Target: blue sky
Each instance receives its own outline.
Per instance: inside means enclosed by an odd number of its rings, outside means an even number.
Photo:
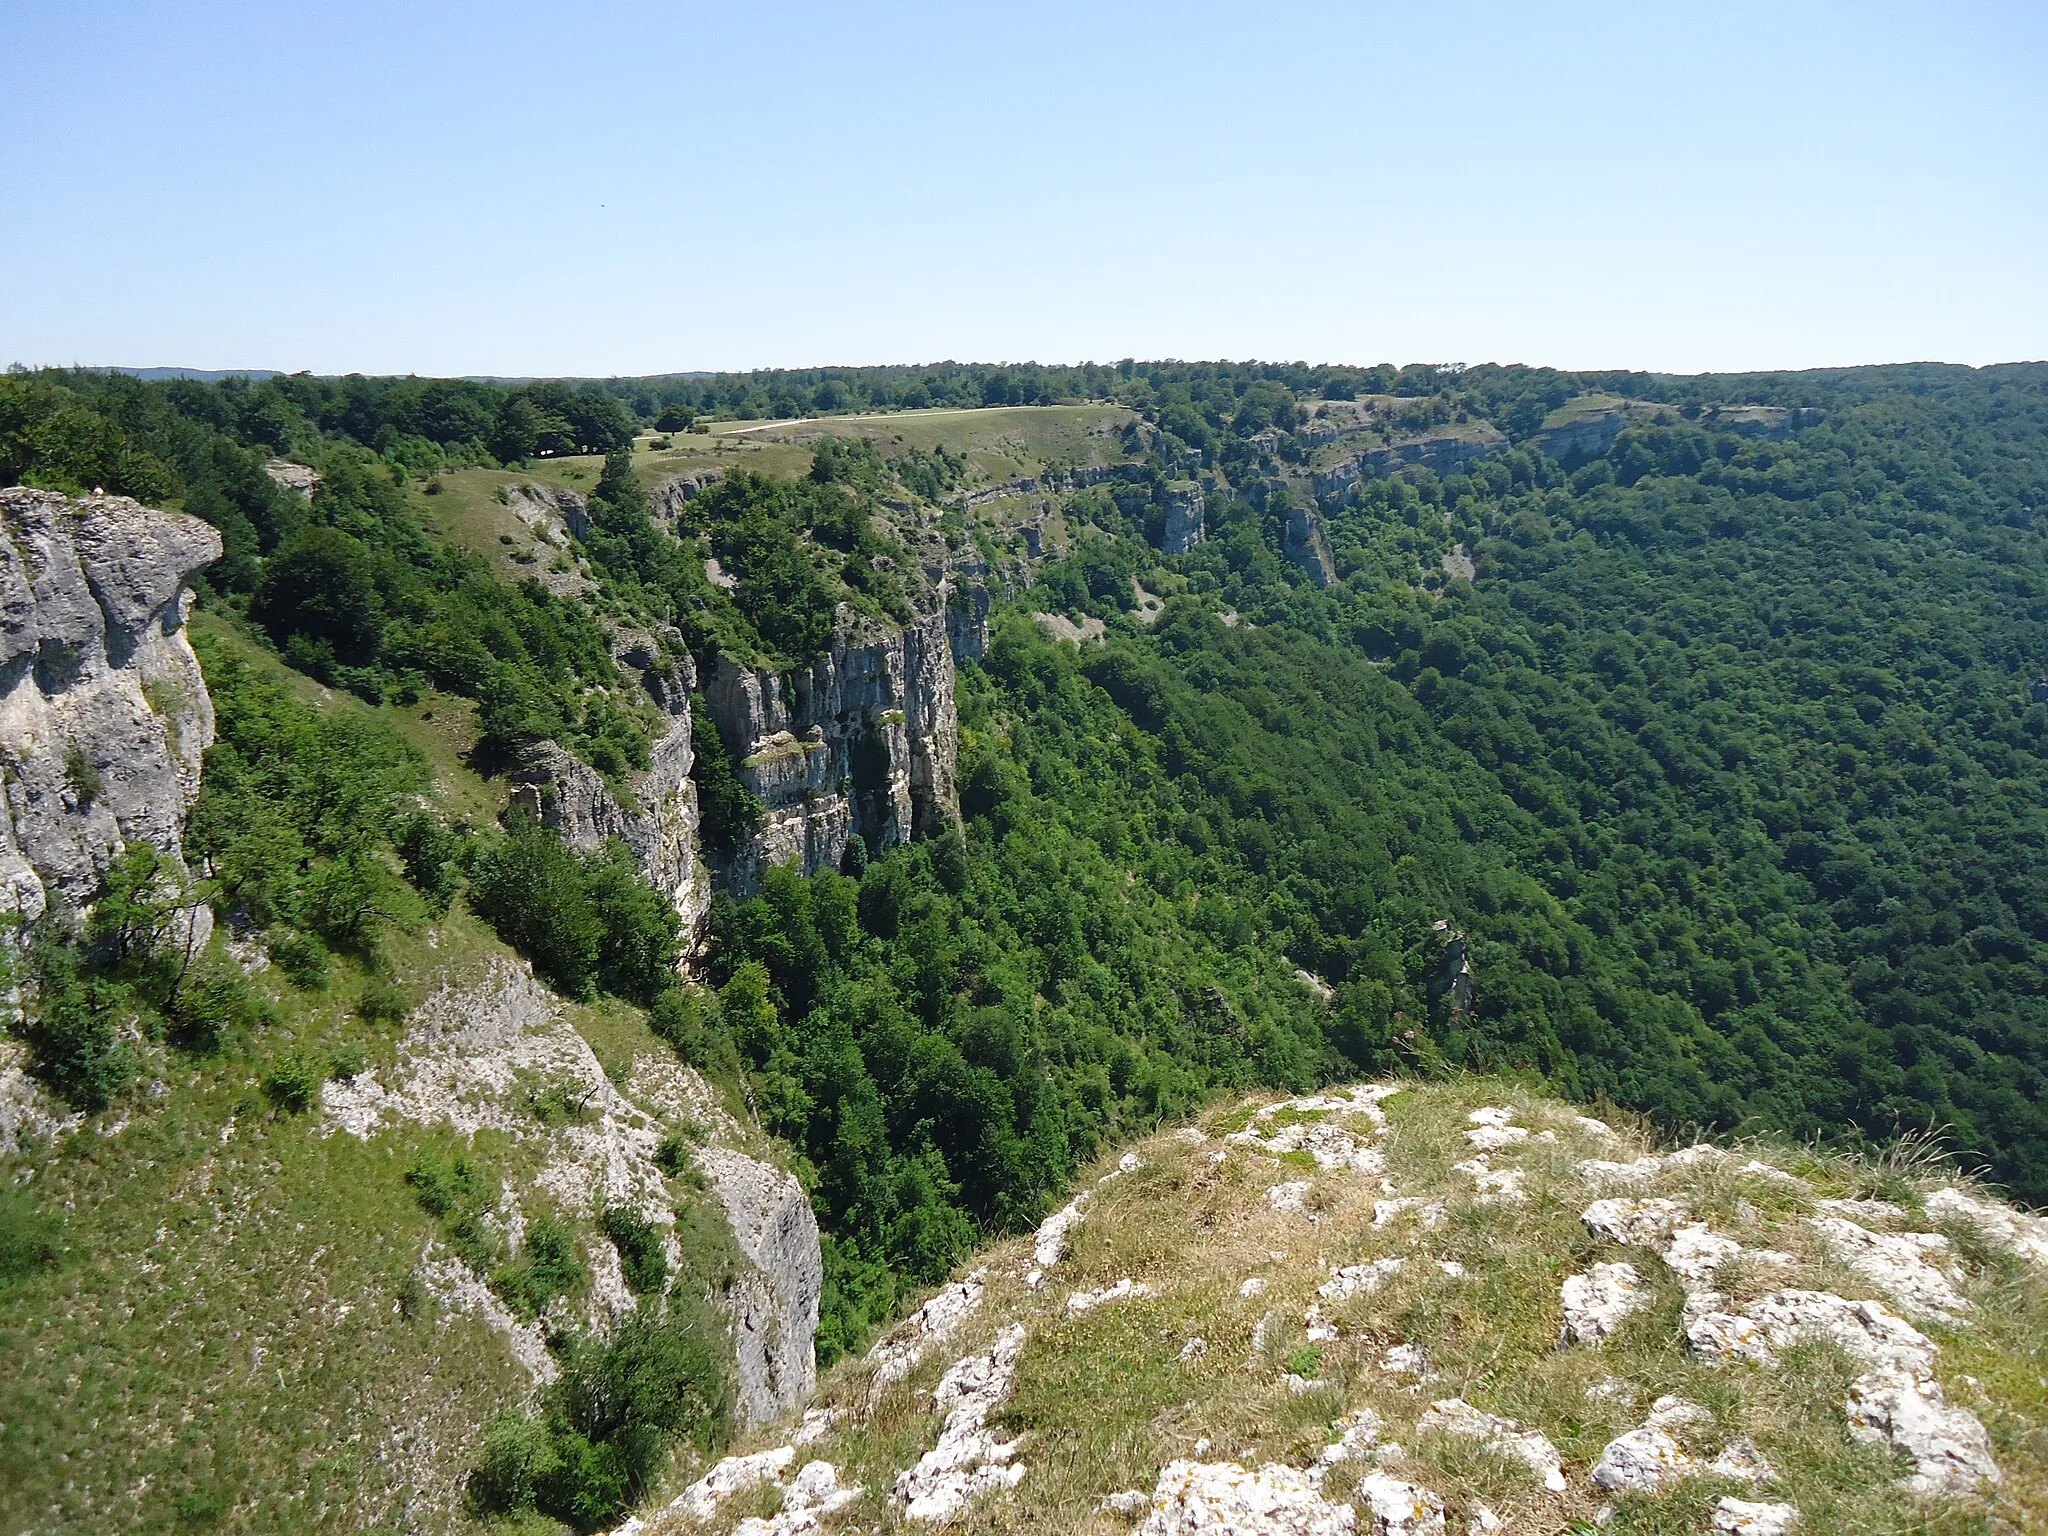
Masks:
[[[1500,5],[685,5],[45,3],[0,0],[0,360],[433,373],[600,374],[825,363],[1226,356],[1362,362],[1482,361],[1717,370],[1934,358],[1973,363],[2048,356],[2048,12],[2042,4]]]

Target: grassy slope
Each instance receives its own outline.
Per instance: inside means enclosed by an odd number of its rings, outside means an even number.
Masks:
[[[1492,1079],[1410,1089],[1387,1103],[1387,1175],[1402,1192],[1449,1195],[1447,1224],[1424,1234],[1410,1220],[1372,1227],[1376,1177],[1314,1174],[1314,1222],[1270,1210],[1263,1190],[1314,1171],[1234,1146],[1219,1168],[1210,1159],[1249,1114],[1220,1107],[1202,1118],[1208,1137],[1197,1145],[1164,1133],[1136,1145],[1148,1166],[1099,1189],[1068,1255],[1037,1293],[1017,1278],[1031,1262],[1028,1239],[985,1250],[987,1304],[860,1422],[871,1370],[854,1360],[827,1376],[820,1399],[849,1409],[855,1422],[799,1454],[834,1461],[871,1491],[847,1520],[900,1528],[885,1492],[937,1435],[927,1395],[947,1366],[1017,1319],[1029,1328],[1014,1399],[999,1419],[1006,1434],[1028,1434],[1022,1485],[976,1505],[956,1531],[1127,1532],[1131,1522],[1093,1512],[1103,1494],[1153,1485],[1160,1466],[1210,1440],[1201,1459],[1310,1464],[1339,1413],[1370,1406],[1408,1454],[1389,1469],[1444,1496],[1457,1530],[1470,1500],[1482,1499],[1519,1531],[1573,1530],[1602,1504],[1587,1475],[1610,1438],[1641,1423],[1654,1396],[1677,1392],[1709,1408],[1715,1422],[1682,1436],[1705,1459],[1736,1433],[1751,1433],[1780,1474],[1767,1496],[1800,1504],[1808,1534],[2041,1530],[2048,1514],[2048,1283],[1962,1229],[1946,1228],[1972,1266],[1973,1327],[1925,1329],[1942,1345],[1937,1368],[1953,1402],[1972,1408],[1990,1429],[2006,1481],[1995,1502],[1916,1505],[1893,1486],[1901,1466],[1846,1436],[1840,1405],[1852,1368],[1828,1347],[1802,1346],[1776,1371],[1704,1368],[1679,1346],[1681,1293],[1653,1256],[1594,1242],[1578,1219],[1593,1192],[1570,1171],[1576,1159],[1637,1155],[1584,1134],[1566,1108]],[[1702,1167],[1664,1172],[1655,1192],[1685,1195],[1718,1232],[1799,1253],[1800,1270],[1732,1269],[1724,1278],[1738,1299],[1790,1283],[1865,1297],[1872,1289],[1819,1255],[1795,1217],[1809,1202],[1769,1182]],[[1606,1347],[1559,1349],[1559,1284],[1568,1273],[1617,1257],[1631,1260],[1654,1282],[1655,1302]],[[1431,1400],[1455,1396],[1545,1432],[1561,1453],[1571,1492],[1548,1496],[1518,1463],[1414,1425]],[[1494,1166],[1529,1169],[1527,1205],[1478,1205],[1451,1164],[1468,1156],[1466,1110],[1481,1104],[1515,1104],[1526,1127],[1555,1129],[1560,1140],[1495,1154]],[[1330,1268],[1395,1254],[1410,1264],[1386,1289],[1324,1309],[1342,1332],[1311,1369],[1332,1388],[1295,1397],[1281,1379],[1306,1343],[1300,1318]],[[1912,1201],[1929,1169],[1818,1158],[1797,1148],[1749,1148],[1810,1179],[1816,1194]],[[1700,1532],[1717,1497],[1746,1489],[1702,1476],[1659,1495],[1619,1498],[1610,1532]],[[1067,1319],[1061,1310],[1071,1289],[1103,1287],[1127,1276],[1150,1283],[1156,1294]],[[1440,1378],[1417,1388],[1373,1363],[1392,1343],[1423,1342]],[[767,1489],[722,1511],[720,1521],[774,1509],[778,1495]],[[1369,1465],[1353,1463],[1332,1471],[1325,1492],[1341,1500]],[[1630,1400],[1587,1394],[1608,1376],[1630,1383]],[[1253,1333],[1268,1312],[1280,1319],[1265,1349],[1254,1350]],[[1192,1335],[1209,1347],[1194,1365],[1177,1358]],[[1467,1274],[1452,1279],[1427,1260],[1461,1262]],[[782,1443],[771,1427],[741,1448]],[[1256,1276],[1267,1288],[1249,1299],[1238,1288]]]
[[[397,1302],[433,1228],[402,1178],[411,1155],[442,1133],[407,1124],[364,1143],[325,1126],[319,1113],[278,1119],[257,1091],[265,1065],[295,1052],[322,1064],[351,1049],[388,1080],[404,1025],[366,1022],[353,1011],[364,973],[341,959],[326,990],[303,994],[271,970],[256,977],[279,1019],[246,1049],[216,1060],[160,1057],[161,1087],[114,1109],[58,1150],[22,1162],[45,1206],[63,1211],[61,1267],[0,1289],[0,1336],[9,1342],[0,1399],[0,1530],[281,1530],[461,1527],[458,1486],[489,1417],[525,1398],[529,1382],[495,1334],[469,1317],[401,1314]],[[470,773],[461,759],[474,735],[466,702],[431,695],[414,707],[373,710],[430,757],[442,802],[452,815],[495,816],[503,789]],[[390,967],[413,1004],[441,977],[474,975],[509,952],[460,908],[440,924],[388,938]],[[569,1010],[611,1075],[623,1075],[637,1056],[669,1054],[634,1008],[614,1005]],[[193,622],[326,709],[368,709],[280,666],[215,614]],[[530,1172],[533,1151],[486,1132],[475,1149],[483,1163],[508,1176]]]

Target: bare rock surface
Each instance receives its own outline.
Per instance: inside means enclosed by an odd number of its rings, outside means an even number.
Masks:
[[[1913,1314],[1949,1323],[1960,1322],[1971,1307],[1956,1288],[1951,1246],[1946,1237],[1931,1233],[1879,1234],[1841,1217],[1820,1216],[1808,1223],[1830,1251],[1855,1273]]]
[[[1986,1242],[2048,1269],[2048,1219],[1988,1201],[1954,1188],[1942,1188],[1927,1195],[1923,1203],[1928,1215],[1934,1219],[1958,1221],[1974,1228]]]
[[[104,871],[132,845],[145,842],[179,862],[185,814],[199,791],[201,759],[215,732],[212,703],[184,628],[192,578],[222,555],[220,535],[197,518],[148,508],[129,498],[99,495],[77,498],[16,487],[0,491],[0,778],[4,778],[4,817],[0,817],[0,907],[33,921],[54,905],[78,913],[91,901]],[[195,943],[211,932],[210,910],[202,904],[191,909]]]
[[[875,1367],[871,1392],[876,1392],[907,1376],[932,1349],[949,1338],[982,1304],[986,1288],[981,1280],[972,1278],[945,1286],[868,1351],[867,1358]]]
[[[906,1520],[942,1525],[958,1517],[975,1498],[994,1489],[1015,1487],[1026,1471],[1025,1464],[1015,1459],[1021,1443],[1005,1439],[986,1422],[1010,1397],[1026,1333],[1021,1323],[1004,1328],[989,1351],[963,1358],[947,1371],[933,1395],[934,1411],[947,1415],[937,1445],[897,1478],[894,1493]]]
[[[659,1114],[687,1103],[697,1116],[715,1115],[715,1097],[678,1064],[642,1064],[631,1079],[646,1101],[638,1104],[611,1081],[586,1041],[524,966],[498,960],[474,983],[445,982],[414,1013],[388,1088],[373,1071],[322,1086],[321,1106],[327,1129],[367,1138],[393,1123],[445,1124],[466,1138],[486,1129],[544,1146],[535,1190],[572,1215],[591,1217],[602,1209],[626,1207],[663,1231],[672,1251],[674,1216],[665,1176],[654,1158],[666,1129]],[[800,1185],[789,1173],[729,1146],[708,1144],[693,1151],[748,1263],[725,1299],[733,1323],[741,1418],[749,1424],[768,1420],[796,1405],[816,1383],[813,1345],[822,1286],[822,1260],[815,1218]],[[590,1255],[594,1282],[583,1323],[601,1333],[615,1314],[635,1307],[610,1244],[597,1244]],[[532,1366],[524,1335],[468,1292],[442,1287],[506,1337],[516,1357]],[[558,1094],[577,1111],[566,1123],[549,1126],[533,1113],[530,1096],[538,1090]]]
[[[1559,1288],[1564,1314],[1563,1337],[1568,1342],[1597,1345],[1606,1342],[1626,1318],[1646,1304],[1647,1291],[1640,1274],[1631,1263],[1596,1263],[1590,1271],[1569,1276]]]
[[[1845,1407],[1852,1436],[1901,1451],[1912,1460],[1915,1471],[1905,1482],[1910,1491],[1926,1494],[1962,1494],[1976,1491],[1981,1484],[1999,1482],[2000,1476],[1987,1431],[1973,1413],[1948,1403],[1941,1385],[1930,1376],[1917,1377],[1901,1370],[1882,1369],[1860,1376],[1851,1384]]]
[[[706,699],[741,780],[766,808],[762,824],[731,859],[726,875],[736,893],[752,894],[770,866],[794,862],[806,876],[837,867],[852,836],[862,836],[871,853],[941,829],[956,820],[958,732],[951,643],[943,607],[905,627],[874,624],[841,607],[828,651],[792,671],[747,667],[722,656],[704,682]]]
[[[638,676],[665,720],[661,734],[651,743],[648,769],[631,775],[621,794],[594,769],[552,741],[525,747],[514,776],[514,803],[523,804],[573,848],[592,851],[614,837],[631,849],[643,875],[672,902],[684,922],[685,944],[693,940],[710,905],[712,876],[698,849],[699,807],[691,772],[695,759],[690,694],[696,683],[695,668],[687,654],[673,655],[650,633],[622,633],[614,656],[624,671]]]
[[[1356,1517],[1350,1505],[1326,1503],[1314,1478],[1286,1466],[1268,1464],[1251,1471],[1234,1462],[1212,1463],[1177,1459],[1161,1470],[1146,1519],[1137,1527],[1138,1536],[1337,1536],[1357,1530]]]
[[[1788,1536],[1800,1523],[1800,1515],[1796,1506],[1786,1503],[1757,1502],[1724,1496],[1716,1504],[1712,1518],[1712,1528],[1717,1536]]]

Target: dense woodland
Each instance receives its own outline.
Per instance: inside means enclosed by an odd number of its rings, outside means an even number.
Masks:
[[[411,801],[424,769],[396,741],[337,749],[317,712],[208,655],[222,725],[188,841],[206,888],[172,894],[131,870],[125,912],[141,943],[35,949],[47,1004],[22,1024],[51,1083],[84,1104],[119,1089],[119,1019],[137,1016],[187,1050],[221,1050],[261,1025],[222,971],[197,988],[146,959],[174,897],[255,915],[311,987],[330,951],[375,957],[378,926],[467,901],[567,992],[620,994],[795,1149],[829,1237],[826,1358],[990,1231],[1028,1224],[1102,1140],[1180,1112],[1222,1085],[1298,1086],[1368,1071],[1519,1070],[1686,1125],[1881,1139],[1931,1129],[2028,1199],[2048,1199],[2048,367],[1912,367],[1736,377],[1170,363],[1059,369],[951,366],[529,385],[297,377],[210,385],[65,372],[0,378],[0,481],[124,491],[206,516],[229,544],[206,597],[297,668],[377,702],[429,685],[479,701],[485,769],[531,738],[559,739],[609,773],[645,762],[646,723],[605,688],[613,669],[594,607],[505,583],[425,534],[411,488],[444,466],[610,452],[587,546],[608,614],[674,621],[691,649],[795,660],[820,646],[836,601],[902,617],[875,495],[940,496],[958,465],[830,453],[803,483],[734,477],[671,534],[654,529],[622,448],[637,425],[719,415],[1111,398],[1136,406],[1160,433],[1144,481],[1185,455],[1241,486],[1209,497],[1209,541],[1169,562],[1147,544],[1144,507],[1091,488],[1069,510],[1090,531],[1004,612],[984,664],[962,669],[962,829],[806,880],[780,871],[754,901],[716,904],[702,989],[671,986],[675,923],[618,857],[571,855],[530,823],[449,827]],[[1288,493],[1266,470],[1304,454],[1303,407],[1366,395],[1400,396],[1412,425],[1492,421],[1516,446],[1449,478],[1411,468],[1324,512],[1341,582],[1318,591],[1281,554]],[[1550,410],[1593,389],[1668,406],[1583,463],[1556,463],[1533,440]],[[698,775],[714,854],[754,814],[707,726]],[[1777,437],[1711,430],[1700,408],[1737,402],[1803,407],[1811,423]],[[1449,935],[1469,934],[1477,987],[1469,1013],[1431,999]],[[327,478],[310,503],[275,488],[260,463],[277,450],[318,462]],[[1103,617],[1106,642],[1079,650],[1045,638],[1032,608]],[[1131,617],[1130,576],[1166,569],[1180,589],[1150,628]],[[736,598],[702,579],[705,552],[743,575]],[[1443,580],[1437,562],[1459,541],[1478,579]],[[1300,966],[1336,988],[1327,1006],[1292,978]]]

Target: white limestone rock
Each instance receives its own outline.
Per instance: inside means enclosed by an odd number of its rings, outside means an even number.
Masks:
[[[1446,1528],[1443,1502],[1435,1493],[1380,1471],[1369,1475],[1360,1482],[1356,1495],[1373,1521],[1372,1536],[1439,1536]]]
[[[1268,1203],[1274,1211],[1285,1214],[1303,1214],[1306,1210],[1306,1199],[1312,1187],[1311,1180],[1287,1181],[1269,1188],[1266,1192]]]
[[[1376,1447],[1382,1426],[1380,1417],[1369,1408],[1362,1408],[1334,1420],[1331,1429],[1336,1438],[1324,1446],[1319,1454],[1319,1462],[1324,1468],[1365,1457]]]
[[[1249,1471],[1238,1464],[1175,1460],[1162,1469],[1150,1500],[1150,1512],[1137,1529],[1137,1536],[1346,1536],[1357,1529],[1352,1507],[1324,1501],[1314,1477],[1274,1463]]]
[[[875,1366],[870,1393],[877,1393],[892,1383],[906,1377],[934,1346],[950,1337],[966,1318],[981,1307],[986,1287],[979,1279],[971,1279],[946,1285],[868,1351],[866,1359]]]
[[[1523,1188],[1527,1173],[1520,1169],[1493,1170],[1485,1157],[1481,1155],[1452,1165],[1453,1171],[1465,1174],[1475,1182],[1479,1203],[1521,1203],[1527,1198]]]
[[[53,907],[77,916],[91,903],[105,869],[134,845],[151,844],[180,870],[185,815],[199,793],[202,756],[214,737],[214,710],[184,626],[191,600],[189,582],[223,552],[219,533],[196,517],[148,508],[124,496],[77,497],[14,486],[0,491],[0,907],[31,922]],[[189,910],[190,937],[202,945],[211,929],[211,911],[203,902]]]
[[[1445,1218],[1445,1206],[1443,1200],[1429,1200],[1413,1196],[1375,1200],[1372,1226],[1376,1229],[1384,1228],[1405,1215],[1412,1213],[1425,1231],[1441,1226]]]
[[[1339,1302],[1356,1295],[1374,1293],[1402,1270],[1405,1261],[1398,1256],[1358,1264],[1343,1266],[1318,1287],[1318,1295],[1328,1301]]]
[[[1507,1125],[1481,1125],[1465,1133],[1466,1142],[1477,1151],[1490,1153],[1529,1139],[1531,1133],[1523,1127]]]
[[[1808,1224],[1837,1259],[1911,1313],[1951,1324],[1961,1322],[1972,1307],[1956,1288],[1952,1246],[1946,1237],[1932,1233],[1878,1234],[1839,1216],[1813,1217]]]
[[[1022,1444],[1004,1440],[986,1420],[1010,1398],[1026,1332],[1020,1323],[1002,1330],[990,1351],[960,1359],[947,1372],[933,1393],[934,1411],[947,1415],[938,1443],[896,1479],[894,1494],[907,1520],[941,1525],[957,1517],[975,1498],[994,1489],[1015,1487],[1025,1474],[1025,1465],[1014,1459]]]
[[[715,1515],[719,1506],[734,1496],[766,1483],[779,1482],[796,1457],[792,1446],[783,1446],[755,1454],[723,1458],[681,1494],[669,1508],[699,1522],[709,1521]]]
[[[1390,1346],[1383,1354],[1380,1361],[1381,1368],[1391,1374],[1411,1376],[1425,1381],[1434,1379],[1435,1375],[1423,1346],[1411,1342]]]
[[[1418,1422],[1418,1428],[1479,1440],[1509,1456],[1524,1462],[1550,1492],[1563,1492],[1567,1487],[1557,1450],[1540,1431],[1524,1429],[1516,1423],[1478,1409],[1458,1397],[1434,1401]]]
[[[1685,1222],[1690,1213],[1685,1201],[1668,1198],[1645,1199],[1609,1198],[1593,1202],[1582,1212],[1582,1221],[1592,1235],[1621,1244],[1661,1248],[1677,1227]]]
[[[735,1525],[732,1536],[812,1536],[821,1529],[824,1521],[859,1499],[865,1491],[861,1485],[842,1486],[839,1468],[828,1462],[817,1460],[807,1463],[786,1488],[782,1509],[770,1518],[750,1517]]]
[[[1723,1497],[1717,1503],[1712,1518],[1712,1528],[1717,1536],[1788,1536],[1800,1523],[1800,1513],[1796,1507],[1787,1503],[1752,1502],[1732,1497]]]
[[[1978,1198],[1955,1188],[1942,1188],[1926,1196],[1923,1204],[1930,1218],[1957,1221],[1975,1228],[1985,1241],[2040,1266],[2048,1267],[2048,1219]]]
[[[2001,1481],[1987,1431],[1972,1412],[1948,1403],[1939,1382],[1927,1375],[1917,1376],[1895,1369],[1879,1369],[1858,1377],[1851,1385],[1845,1405],[1851,1435],[1859,1440],[1903,1451],[1913,1462],[1915,1471],[1904,1486],[1922,1494],[1959,1495],[1975,1492],[1983,1484]]]
[[[1739,1436],[1728,1444],[1709,1465],[1708,1470],[1711,1475],[1758,1485],[1775,1479],[1775,1469],[1748,1436]]]
[[[1639,1272],[1630,1263],[1596,1263],[1589,1272],[1572,1275],[1561,1284],[1560,1297],[1564,1314],[1562,1341],[1593,1345],[1605,1344],[1625,1319],[1647,1303],[1648,1293]]]
[[[1110,1286],[1096,1290],[1078,1290],[1070,1293],[1064,1307],[1065,1315],[1070,1319],[1079,1317],[1108,1302],[1143,1298],[1152,1294],[1152,1289],[1148,1284],[1125,1277]]]
[[[1747,1314],[1710,1313],[1687,1328],[1688,1346],[1709,1364],[1743,1361],[1765,1366],[1775,1365],[1780,1351],[1804,1340],[1828,1340],[1874,1370],[1895,1370],[1917,1379],[1930,1375],[1936,1346],[1925,1335],[1875,1301],[1846,1299],[1832,1293],[1787,1289],[1770,1293],[1749,1304]]]
[[[1068,1250],[1071,1232],[1084,1218],[1087,1196],[1083,1195],[1048,1217],[1041,1223],[1034,1237],[1034,1262],[1041,1270],[1051,1268],[1063,1258]]]
[[[1610,1442],[1590,1475],[1594,1486],[1606,1492],[1652,1492],[1696,1471],[1697,1465],[1666,1430],[1648,1425],[1628,1432]]]

